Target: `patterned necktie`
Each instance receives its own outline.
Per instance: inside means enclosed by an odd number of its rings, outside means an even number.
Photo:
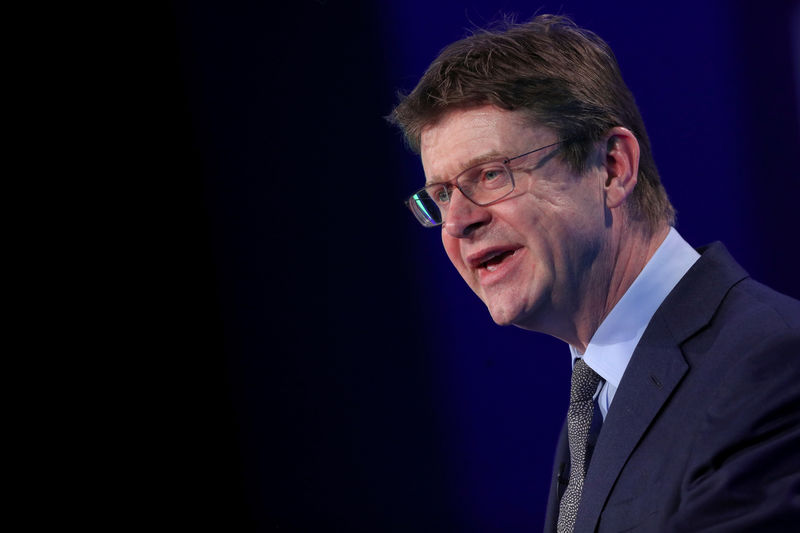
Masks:
[[[557,533],[569,533],[573,531],[582,492],[584,480],[588,466],[587,449],[587,442],[592,421],[594,403],[593,398],[601,377],[589,367],[582,359],[578,359],[575,363],[573,368],[569,407],[567,417],[568,443],[571,457],[570,464],[571,471],[568,484],[560,502],[559,514],[557,528]]]

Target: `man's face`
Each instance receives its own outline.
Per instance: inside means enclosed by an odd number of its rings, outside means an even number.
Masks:
[[[606,212],[604,202],[602,166],[592,165],[582,176],[575,173],[557,156],[558,144],[509,163],[517,186],[510,196],[493,205],[482,207],[475,205],[455,189],[442,226],[442,240],[448,256],[465,281],[487,306],[494,321],[502,325],[511,324],[557,336],[575,317],[587,293],[602,291],[609,287],[596,287],[596,265],[606,245]],[[482,161],[509,158],[558,141],[554,133],[545,127],[532,127],[519,113],[488,106],[450,111],[439,121],[423,130],[421,138],[421,155],[427,183],[450,180],[467,168]]]

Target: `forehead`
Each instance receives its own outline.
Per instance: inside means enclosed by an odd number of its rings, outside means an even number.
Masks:
[[[532,149],[539,143],[547,143],[554,135],[545,128],[533,125],[528,116],[518,111],[508,111],[489,105],[481,107],[451,110],[434,123],[423,128],[420,139],[420,153],[427,181],[442,181],[450,179],[459,172],[475,164],[494,158],[511,157]]]

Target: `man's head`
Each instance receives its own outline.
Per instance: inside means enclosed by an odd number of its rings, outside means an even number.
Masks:
[[[594,34],[580,29],[565,17],[541,16],[526,24],[510,25],[501,31],[476,33],[447,47],[429,68],[416,88],[398,104],[390,119],[402,128],[411,147],[421,155],[427,188],[416,200],[439,205],[432,222],[443,222],[442,240],[449,257],[469,286],[484,301],[497,324],[510,324],[547,333],[579,345],[615,303],[615,291],[630,279],[630,270],[639,263],[654,235],[673,222],[674,212],[659,181],[642,120],[609,47]]]
[[[490,104],[505,110],[518,111],[529,119],[531,124],[550,128],[563,143],[559,155],[577,173],[586,170],[593,148],[613,127],[622,126],[633,132],[640,146],[638,184],[625,207],[629,217],[648,232],[654,232],[661,224],[674,224],[674,211],[661,184],[642,119],[632,95],[623,80],[614,55],[609,46],[593,33],[578,27],[567,18],[543,14],[524,24],[507,24],[497,31],[481,31],[446,47],[429,67],[415,89],[402,99],[391,115],[391,120],[402,128],[411,147],[419,153],[422,129],[438,122],[447,112]]]

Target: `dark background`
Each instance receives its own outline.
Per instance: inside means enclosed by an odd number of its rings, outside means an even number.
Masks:
[[[534,531],[541,528],[554,444],[566,406],[569,368],[568,347],[542,335],[497,326],[447,261],[436,231],[419,228],[401,201],[423,181],[420,164],[382,118],[392,110],[397,89],[410,90],[441,47],[507,12],[526,20],[537,11],[567,14],[611,43],[645,118],[663,181],[678,212],[678,231],[695,246],[721,239],[753,276],[790,295],[800,296],[796,264],[800,137],[800,7],[796,1],[676,1],[646,7],[642,2],[387,2],[304,0],[274,7],[264,3],[185,2],[115,14],[105,31],[125,44],[125,54],[113,59],[123,92],[102,100],[116,128],[109,156],[115,188],[129,209],[125,227],[112,238],[126,275],[106,280],[101,290],[119,312],[101,306],[117,364],[103,376],[103,387],[113,391],[119,378],[132,386],[115,391],[124,401],[107,416],[120,422],[115,441],[125,444],[125,452],[106,452],[98,487],[115,523],[142,522],[184,531],[201,527],[222,531]],[[142,21],[122,37],[113,35],[116,20]]]

